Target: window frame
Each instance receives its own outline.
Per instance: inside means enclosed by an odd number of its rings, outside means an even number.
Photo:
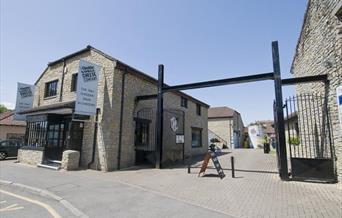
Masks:
[[[200,104],[196,104],[196,114],[199,116],[201,116],[201,105]]]
[[[75,73],[71,75],[71,79],[70,92],[76,92],[77,90],[77,85],[78,73]]]
[[[58,82],[59,80],[57,79],[55,80],[53,80],[45,83],[44,98],[48,98],[57,96],[58,88]],[[51,92],[53,91],[49,91],[50,84],[54,84],[52,83],[56,83],[54,92],[52,94]]]
[[[202,135],[203,131],[203,128],[195,127],[191,127],[191,147],[194,148],[198,148],[203,147],[203,139]],[[199,145],[194,146],[193,143],[193,131],[199,131],[200,141]]]
[[[188,99],[182,96],[181,97],[181,107],[186,108],[188,108]]]

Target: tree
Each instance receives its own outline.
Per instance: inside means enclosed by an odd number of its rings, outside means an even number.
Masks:
[[[10,110],[5,106],[6,105],[1,104],[0,105],[0,113],[6,112]]]

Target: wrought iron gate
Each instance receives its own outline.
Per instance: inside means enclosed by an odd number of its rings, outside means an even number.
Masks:
[[[284,111],[286,141],[288,153],[290,158],[292,179],[297,180],[323,180],[329,182],[335,182],[337,178],[335,162],[335,153],[333,141],[333,133],[329,115],[329,110],[325,96],[317,93],[295,95],[286,99],[285,98]]]

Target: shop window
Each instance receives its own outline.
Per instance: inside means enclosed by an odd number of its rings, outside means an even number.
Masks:
[[[46,134],[47,130],[46,128],[47,126],[47,122],[45,121],[41,122],[27,122],[27,131],[26,129],[27,144],[28,146],[41,147],[45,145]]]
[[[57,94],[57,90],[58,80],[54,80],[54,81],[49,82],[45,84],[45,93],[44,97],[49,97],[56,96]]]
[[[53,124],[49,125],[48,136],[48,147],[61,147],[63,143],[63,142],[62,138],[63,140],[64,125],[63,123],[59,123],[57,124]]]
[[[196,114],[199,116],[201,116],[201,105],[200,104],[196,104]]]
[[[186,98],[182,97],[181,98],[181,107],[188,108],[188,100]]]
[[[200,128],[194,128],[193,126],[192,131],[192,147],[201,147],[202,145],[202,129]]]
[[[71,92],[73,92],[77,90],[77,83],[78,73],[76,73],[72,75],[71,86]]]

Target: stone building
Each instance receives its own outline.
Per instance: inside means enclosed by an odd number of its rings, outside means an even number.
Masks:
[[[338,0],[309,0],[307,6],[301,31],[297,44],[293,61],[291,71],[295,77],[310,76],[323,74],[327,74],[330,83],[325,91],[323,83],[309,83],[296,86],[296,92],[300,95],[306,93],[311,94],[313,93],[324,96],[326,93],[328,97],[328,110],[331,120],[331,124],[333,133],[332,137],[332,141],[335,146],[337,161],[337,168],[339,176],[342,176],[342,142],[341,131],[339,123],[338,110],[336,92],[337,87],[342,84],[342,1]],[[298,114],[299,124],[299,131],[304,128],[302,121],[311,117],[308,110],[302,107],[302,111],[298,113],[305,112],[306,116]],[[312,133],[316,128],[308,124],[307,127]]]
[[[224,140],[229,148],[241,148],[242,146],[244,134],[244,125],[240,113],[228,107],[213,107],[208,109],[208,129],[212,132],[217,135]]]
[[[4,112],[0,114],[0,140],[9,139],[18,139],[22,140],[23,139],[25,134],[26,124],[24,121],[17,121],[13,119],[14,115],[15,114],[11,111],[7,111],[9,112]]]
[[[129,167],[138,163],[153,163],[155,159],[155,133],[156,101],[153,97],[146,99],[138,96],[153,95],[157,94],[157,80],[90,46],[50,63],[35,83],[36,89],[34,104],[33,108],[22,113],[27,115],[28,130],[26,135],[27,146],[34,145],[34,150],[44,150],[44,160],[61,160],[63,150],[76,150],[80,152],[80,167],[88,167],[104,171],[109,171]],[[164,95],[164,134],[162,163],[166,165],[179,160],[183,160],[189,156],[206,153],[208,146],[207,137],[208,132],[207,125],[207,115],[208,105],[182,92],[169,92]],[[101,66],[99,77],[97,101],[98,123],[95,116],[81,116],[74,113],[79,63],[81,59]]]

